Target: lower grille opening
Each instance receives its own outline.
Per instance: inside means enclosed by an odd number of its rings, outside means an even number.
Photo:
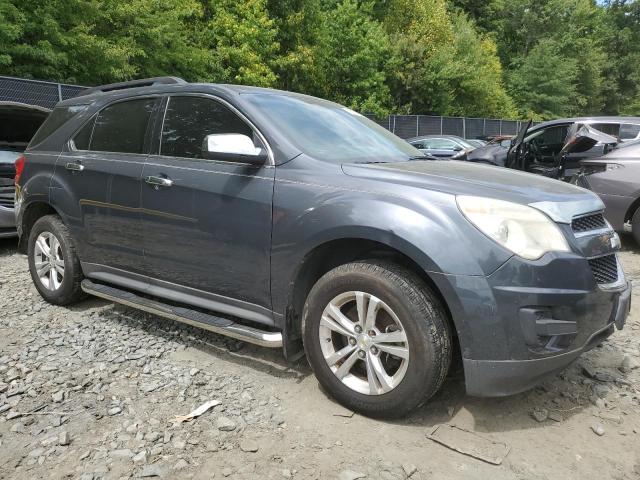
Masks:
[[[616,255],[614,254],[608,255],[588,260],[595,279],[598,284],[605,284],[612,283],[618,280],[618,269]]]

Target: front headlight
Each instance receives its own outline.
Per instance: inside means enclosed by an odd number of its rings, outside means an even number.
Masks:
[[[483,197],[459,196],[456,199],[459,208],[466,218],[482,232],[490,238],[517,255],[526,259],[533,260],[540,258],[546,253],[552,251],[570,251],[569,245],[557,225],[540,211],[531,207],[510,202]]]

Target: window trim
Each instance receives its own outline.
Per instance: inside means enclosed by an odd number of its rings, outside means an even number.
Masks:
[[[166,158],[184,159],[190,161],[195,161],[226,164],[245,165],[257,166],[249,162],[233,162],[221,160],[197,158],[186,157],[167,155],[162,155],[162,136],[166,115],[170,101],[172,97],[198,97],[216,101],[228,108],[250,127],[257,135],[267,150],[267,162],[263,165],[258,167],[275,167],[275,161],[273,153],[270,145],[263,134],[251,120],[242,112],[228,101],[216,95],[198,92],[179,92],[164,94],[167,99],[164,105],[164,110],[162,114],[162,120],[160,123],[159,136],[158,153],[150,156]]]
[[[148,94],[116,99],[111,102],[105,104],[96,111],[71,134],[67,142],[67,147],[69,152],[82,152],[98,154],[138,155],[150,156],[151,152],[150,143],[153,132],[152,123],[155,123],[155,119],[157,111],[151,113],[144,136],[143,143],[143,147],[147,147],[145,152],[140,153],[107,151],[99,150],[83,150],[76,148],[74,139],[87,124],[95,120],[102,111],[116,104],[124,102],[144,99],[148,98],[156,100],[156,103],[165,96],[161,94]],[[90,146],[92,140],[95,127],[95,121],[91,133],[89,144]]]

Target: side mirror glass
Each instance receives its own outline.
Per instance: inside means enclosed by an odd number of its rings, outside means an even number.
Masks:
[[[256,164],[264,164],[267,159],[267,154],[266,150],[255,146],[253,140],[248,136],[241,134],[212,134],[206,136],[203,142],[202,151],[203,157],[208,159],[228,161]]]

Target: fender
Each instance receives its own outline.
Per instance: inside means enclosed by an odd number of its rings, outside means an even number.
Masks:
[[[509,258],[512,254],[497,255],[495,246],[489,239],[484,237],[462,216],[452,195],[408,186],[403,189],[402,195],[397,195],[397,186],[389,183],[362,181],[361,188],[355,190],[344,185],[323,183],[321,178],[305,179],[295,175],[299,170],[289,171],[287,165],[278,167],[274,189],[274,221],[272,235],[271,286],[273,309],[276,314],[285,316],[297,276],[309,254],[321,246],[337,240],[374,241],[397,251],[410,259],[422,269],[448,301],[450,310],[460,338],[466,337],[463,316],[457,314],[462,311],[453,292],[452,283],[461,281],[473,284],[495,270]],[[387,191],[395,186],[396,192]]]

